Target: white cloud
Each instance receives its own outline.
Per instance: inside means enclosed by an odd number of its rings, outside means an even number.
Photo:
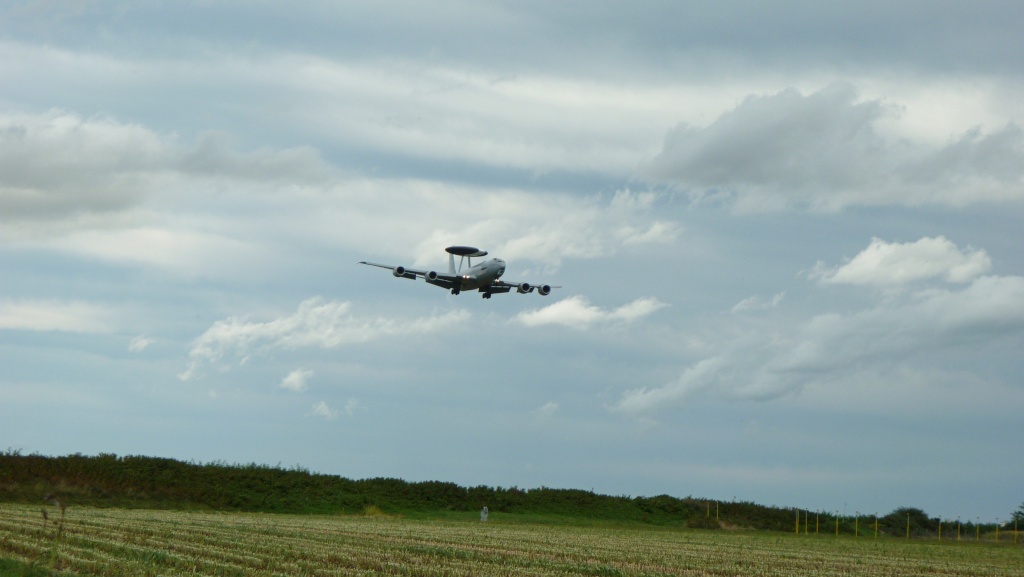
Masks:
[[[533,414],[539,418],[544,419],[551,419],[560,409],[560,404],[556,402],[549,402],[534,410]]]
[[[353,398],[351,398],[346,402],[344,410],[348,416],[353,416],[359,410],[363,409],[361,402]]]
[[[141,335],[132,338],[128,346],[129,352],[141,352],[154,342],[154,339]]]
[[[330,407],[326,402],[322,400],[313,405],[311,414],[314,416],[321,417],[327,420],[335,420],[339,415],[339,411]]]
[[[540,309],[519,313],[514,320],[526,326],[532,327],[555,324],[577,329],[584,329],[596,324],[621,323],[629,323],[651,314],[668,305],[649,297],[639,298],[614,310],[605,310],[590,304],[584,296],[572,296]]]
[[[68,253],[109,262],[151,266],[189,277],[208,275],[238,276],[247,266],[258,261],[261,253],[266,257],[266,250],[254,242],[235,239],[225,235],[223,230],[211,232],[188,230],[191,225],[186,223],[166,223],[152,226],[116,227],[104,230],[87,229],[70,231],[41,243],[30,243],[57,249]]]
[[[308,379],[313,376],[314,372],[312,370],[299,368],[292,371],[285,377],[279,385],[281,387],[296,392],[305,392],[308,388]]]
[[[454,244],[470,244],[487,250],[493,255],[499,255],[519,270],[520,263],[541,262],[548,273],[557,269],[565,258],[588,259],[606,257],[620,252],[624,246],[671,244],[679,234],[678,224],[655,218],[659,196],[622,189],[613,195],[578,196],[553,192],[541,194],[527,193],[518,190],[466,189],[451,188],[418,198],[404,194],[402,204],[410,214],[401,216],[402,222],[430,222],[432,231],[411,241],[416,243],[414,264],[418,266],[437,266],[442,247]],[[382,183],[381,188],[396,188],[396,184]]]
[[[237,151],[225,133],[205,133],[190,144],[142,125],[128,124],[107,118],[85,118],[70,112],[56,111],[43,114],[0,115],[0,141],[9,152],[0,161],[0,238],[34,248],[51,249],[111,262],[158,267],[179,276],[236,276],[260,269],[251,264],[276,250],[288,250],[293,243],[272,243],[275,238],[300,239],[374,252],[366,256],[406,255],[417,266],[444,266],[443,246],[472,243],[518,263],[517,270],[530,273],[529,262],[543,263],[543,275],[556,270],[564,258],[602,258],[628,247],[673,243],[681,230],[675,222],[657,217],[657,194],[626,191],[585,197],[553,191],[539,192],[423,180],[345,177],[310,147]],[[239,204],[245,204],[245,218],[238,218]],[[380,230],[393,231],[382,240]],[[286,212],[290,219],[276,218]]]
[[[113,316],[110,310],[105,307],[91,303],[79,301],[37,300],[0,300],[0,329],[7,329],[41,331],[57,331],[87,333],[107,333],[114,329]]]
[[[889,243],[877,238],[873,238],[869,246],[846,264],[840,267],[826,268],[819,264],[812,276],[830,284],[848,284],[881,287],[895,287],[933,278],[937,278],[953,283],[965,283],[989,271],[992,262],[985,251],[972,249],[960,250],[955,244],[940,235],[934,238],[924,238],[912,243]]]
[[[296,313],[263,322],[254,322],[244,318],[232,317],[216,322],[191,344],[188,368],[178,376],[184,381],[195,377],[203,363],[218,363],[224,357],[232,353],[243,362],[253,354],[269,349],[334,348],[371,341],[385,336],[425,334],[449,329],[464,322],[470,315],[465,311],[454,311],[443,315],[413,319],[364,318],[351,313],[351,303],[311,298],[301,302]]]
[[[884,264],[880,273],[869,267],[863,275],[850,272],[843,282],[886,286],[890,283],[938,277],[958,284],[888,296],[872,307],[853,313],[822,312],[788,328],[774,323],[760,327],[744,325],[745,337],[721,342],[717,352],[688,366],[676,381],[657,387],[642,387],[626,391],[614,409],[641,414],[684,403],[694,393],[713,390],[722,397],[738,400],[768,400],[798,392],[809,385],[835,386],[860,380],[881,379],[896,372],[934,371],[932,363],[939,362],[951,352],[992,349],[996,345],[1024,341],[1024,276],[973,276],[988,268],[987,260],[951,248],[943,239],[933,242],[897,246],[911,264],[919,264],[918,254],[934,252],[945,266],[901,267],[884,258],[875,260]]]
[[[986,133],[974,128],[943,146],[914,143],[906,139],[882,135],[877,126],[901,113],[898,108],[881,100],[858,100],[857,91],[849,84],[839,82],[805,96],[793,88],[772,95],[752,96],[705,128],[682,124],[668,133],[662,151],[640,171],[648,177],[680,186],[698,198],[711,197],[725,200],[741,211],[776,210],[793,206],[831,212],[850,206],[931,205],[962,206],[979,202],[1024,201],[1024,131],[1014,124]]]
[[[652,388],[642,387],[626,391],[614,409],[632,413],[649,413],[679,404],[694,393],[711,387],[720,382],[720,374],[729,364],[730,360],[720,357],[712,357],[700,361],[685,370],[678,380],[663,386]]]
[[[743,300],[735,305],[730,311],[734,313],[739,313],[753,311],[765,310],[778,307],[785,297],[785,292],[775,294],[769,301],[762,297],[753,296]]]

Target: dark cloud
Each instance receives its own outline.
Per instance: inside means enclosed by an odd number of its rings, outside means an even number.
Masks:
[[[109,214],[127,210],[142,203],[160,184],[176,178],[221,178],[260,183],[297,183],[324,182],[333,171],[310,146],[277,151],[266,147],[248,152],[232,149],[227,137],[220,133],[207,133],[193,146],[181,146],[174,137],[160,134],[144,126],[123,123],[109,118],[85,118],[59,110],[42,114],[0,115],[0,219],[33,221],[66,218],[84,214]]]
[[[822,210],[837,210],[851,205],[940,204],[960,206],[976,202],[1024,199],[1024,134],[1013,124],[989,135],[973,129],[947,146],[936,148],[883,136],[875,128],[880,119],[899,115],[899,109],[877,100],[860,101],[853,85],[837,83],[806,96],[792,88],[767,96],[752,96],[705,128],[680,124],[667,135],[662,151],[640,171],[648,178],[673,184],[699,196],[710,195],[730,200],[741,210],[765,210],[792,206]]]
[[[0,215],[5,219],[43,219],[92,212],[110,212],[124,209],[138,203],[145,189],[145,174],[158,166],[166,145],[159,136],[142,127],[122,124],[106,119],[85,119],[73,114],[53,111],[42,115],[0,115]]]

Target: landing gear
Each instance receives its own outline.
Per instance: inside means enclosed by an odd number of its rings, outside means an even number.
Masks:
[[[451,294],[453,295],[457,295],[460,293],[460,289],[456,288],[452,288],[451,290]]]
[[[486,299],[490,299],[492,293],[486,292],[485,291],[482,295],[482,298]]]

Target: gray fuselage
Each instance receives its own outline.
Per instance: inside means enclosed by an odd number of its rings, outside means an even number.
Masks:
[[[489,286],[499,279],[505,273],[505,261],[499,258],[495,258],[485,262],[477,264],[465,271],[457,274],[460,284],[460,290],[473,290]]]

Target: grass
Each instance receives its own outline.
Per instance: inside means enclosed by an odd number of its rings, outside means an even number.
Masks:
[[[41,527],[38,508],[0,503],[0,556],[15,561],[6,575],[19,575],[28,563],[47,570],[69,571],[76,575],[167,575],[178,574],[254,576],[287,575],[506,575],[569,575],[592,576],[714,575],[807,576],[835,575],[1024,576],[1024,547],[1011,544],[938,542],[884,537],[876,539],[745,531],[707,531],[645,526],[601,524],[582,526],[558,518],[492,513],[487,524],[466,513],[433,519],[369,515],[309,515],[105,509],[78,507],[68,509],[62,536],[55,547],[48,542],[57,529]]]

